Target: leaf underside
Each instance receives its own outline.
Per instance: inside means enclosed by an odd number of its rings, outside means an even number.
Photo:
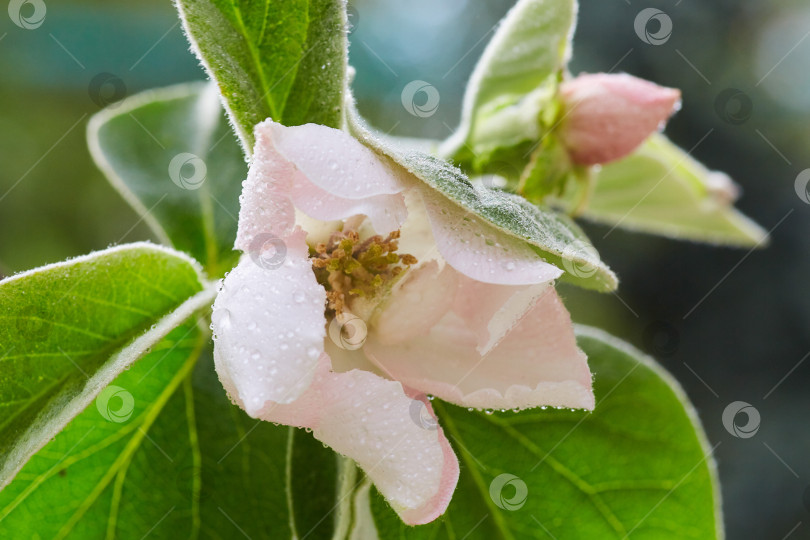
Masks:
[[[744,247],[762,246],[767,243],[767,232],[735,209],[731,202],[713,193],[711,187],[712,175],[725,176],[709,170],[671,142],[664,135],[656,134],[632,155],[622,160],[603,166],[594,179],[594,187],[588,204],[582,214],[584,218],[604,224],[681,239]]]

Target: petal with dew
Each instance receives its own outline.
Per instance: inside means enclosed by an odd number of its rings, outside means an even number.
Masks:
[[[347,199],[339,198],[312,184],[301,182],[295,182],[290,195],[296,206],[300,211],[310,217],[323,222],[341,220],[358,215],[368,216],[375,231],[379,234],[385,235],[400,228],[407,216],[407,212],[402,195],[376,195],[361,199]]]
[[[461,273],[477,281],[488,283],[507,285],[525,285],[542,283],[551,281],[562,275],[562,270],[551,264],[544,261],[528,244],[499,231],[479,218],[445,199],[422,189],[423,199],[431,225],[433,238],[440,254],[454,268]]]
[[[407,393],[399,382],[387,380],[367,371],[357,369],[339,373],[331,371],[329,357],[325,353],[321,358],[311,386],[297,401],[287,404],[268,404],[254,415],[263,420],[312,429],[313,436],[338,452],[356,461],[403,520],[410,525],[424,524],[434,520],[446,510],[458,479],[459,471],[458,461],[441,429],[436,422],[426,397],[416,398],[414,392]],[[425,425],[414,412],[421,413],[426,409],[435,420]]]
[[[284,239],[295,224],[295,207],[314,219],[325,221],[340,220],[356,215],[366,215],[380,234],[386,234],[400,228],[407,215],[403,193],[409,179],[403,170],[379,156],[340,130],[310,124],[302,126],[287,127],[268,120],[256,126],[254,157],[242,192],[236,248],[246,252],[257,235],[270,233]]]
[[[281,239],[291,234],[296,222],[294,205],[290,195],[296,170],[294,165],[280,157],[273,149],[272,140],[257,129],[255,153],[242,189],[237,234],[234,247],[245,252],[249,251],[254,240],[261,235],[272,235]]]
[[[342,130],[315,124],[287,127],[268,119],[257,126],[256,131],[270,136],[278,153],[294,164],[307,178],[310,182],[332,195],[345,199],[361,199],[376,195],[395,195],[405,190],[410,182],[408,173],[388,159],[379,155]]]
[[[428,336],[401,342],[393,345],[383,345],[372,332],[363,349],[367,356],[390,376],[411,387],[458,405],[477,408],[518,409],[546,406],[592,409],[594,405],[591,378],[585,356],[577,347],[570,317],[553,287],[548,287],[529,311],[488,353],[482,355],[477,348],[478,323],[469,321],[453,311],[435,325]]]
[[[379,234],[386,234],[401,227],[407,215],[402,193],[411,183],[408,173],[388,159],[375,153],[343,131],[312,124],[288,127],[268,120],[256,126],[257,155],[281,160],[293,164],[294,170],[290,186],[290,196],[295,206],[313,218],[325,221],[341,219],[360,214],[367,216]]]
[[[212,326],[215,337],[215,361],[218,374],[233,398],[243,402],[248,413],[253,415],[268,402],[288,403],[298,398],[310,384],[319,358],[324,348],[325,326],[324,308],[326,291],[317,282],[308,259],[302,231],[298,230],[286,241],[286,254],[283,261],[263,261],[258,254],[243,257],[240,262],[227,276],[213,306]]]

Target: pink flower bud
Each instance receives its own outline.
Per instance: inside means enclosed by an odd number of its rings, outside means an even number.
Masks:
[[[584,74],[563,83],[560,90],[566,109],[566,115],[562,121],[561,134],[574,162],[584,165],[602,164],[619,159],[629,154],[654,132],[663,126],[664,122],[679,108],[681,94],[679,90],[665,87],[625,74]]]

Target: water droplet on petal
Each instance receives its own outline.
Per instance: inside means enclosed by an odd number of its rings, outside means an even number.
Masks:
[[[221,308],[216,310],[212,313],[212,324],[218,326],[220,330],[230,329],[231,323],[231,315],[229,310],[225,308]]]

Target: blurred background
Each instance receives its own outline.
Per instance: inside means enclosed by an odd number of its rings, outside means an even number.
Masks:
[[[739,208],[773,233],[769,249],[751,251],[703,246],[585,225],[592,240],[623,282],[617,294],[599,295],[564,286],[561,292],[577,321],[602,327],[657,357],[679,380],[695,404],[716,451],[723,491],[726,527],[730,539],[810,538],[810,212],[810,206],[796,194],[795,179],[810,166],[810,7],[805,0],[785,0],[777,4],[751,0],[670,0],[639,3],[635,0],[582,0],[572,71],[623,71],[684,90],[684,107],[667,128],[668,135],[709,166],[729,172],[744,189]],[[151,233],[93,166],[84,141],[87,119],[100,108],[90,82],[108,72],[124,82],[111,91],[131,95],[145,89],[205,77],[188,49],[170,1],[111,2],[64,0],[47,4],[47,14],[40,27],[24,30],[0,15],[0,273],[6,275],[115,244],[151,238]],[[352,3],[351,63],[358,69],[354,86],[361,110],[380,130],[401,135],[443,138],[458,124],[463,86],[498,21],[514,2],[507,0],[358,0]],[[737,438],[723,427],[722,412],[734,401],[744,401],[760,412],[760,426],[754,437]],[[439,104],[430,116],[414,116],[402,104],[402,90],[413,81],[424,81],[438,90]],[[660,39],[647,40],[633,26],[641,10],[652,6],[664,13],[647,30]]]

